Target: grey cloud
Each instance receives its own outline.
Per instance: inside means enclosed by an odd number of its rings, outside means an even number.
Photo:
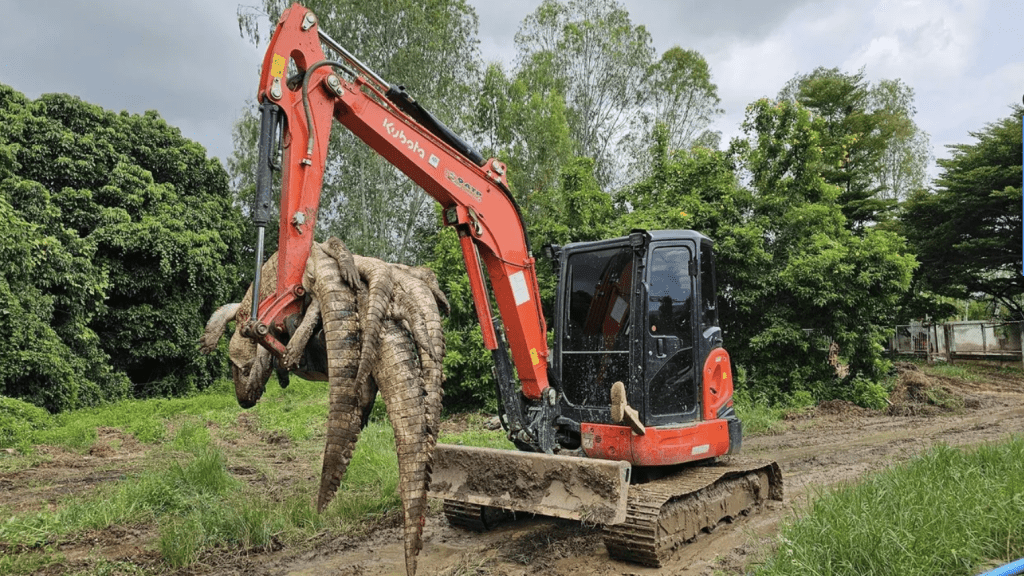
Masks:
[[[727,0],[716,2],[692,0],[625,0],[625,4],[634,22],[644,24],[659,45],[659,39],[678,38],[692,39],[696,44],[715,38],[724,40],[737,39],[754,42],[765,39],[795,11],[816,4],[815,0],[775,0],[768,2],[761,0]]]
[[[49,2],[15,3],[5,10],[5,17],[0,25],[0,51],[15,55],[0,80],[32,98],[48,92],[68,92],[107,109],[140,113],[154,108],[171,123],[181,127],[185,136],[200,139],[192,128],[222,122],[228,129],[201,131],[209,153],[224,158],[231,152],[230,125],[242,103],[255,91],[259,55],[257,49],[238,36],[233,5],[225,3],[178,2],[148,3],[125,0],[108,0],[101,2]]]

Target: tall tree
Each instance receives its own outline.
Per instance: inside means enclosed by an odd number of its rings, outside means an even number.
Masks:
[[[709,131],[708,127],[715,118],[724,112],[719,106],[720,102],[716,86],[711,80],[710,66],[700,53],[675,46],[666,51],[651,67],[646,92],[646,103],[641,110],[639,118],[640,124],[626,136],[626,148],[632,161],[628,163],[630,173],[626,180],[633,181],[651,173],[654,159],[650,153],[654,148],[655,130],[658,125],[664,125],[668,137],[667,144],[669,150],[685,150],[697,145],[717,149],[720,137],[718,133]]]
[[[648,76],[655,52],[650,35],[643,26],[633,24],[626,9],[615,0],[544,0],[537,10],[524,20],[515,38],[519,54],[518,65],[528,80],[544,92],[557,91],[564,95],[571,112],[569,119],[572,136],[578,147],[577,153],[596,160],[598,180],[603,186],[611,183],[618,167],[615,154],[618,141],[628,133],[643,100],[644,89],[640,86]]]
[[[493,64],[486,69],[472,120],[485,153],[498,157],[507,163],[510,187],[528,219],[534,211],[536,194],[557,186],[561,168],[573,158],[573,142],[570,135],[565,102],[561,93],[554,91],[546,93],[532,89],[522,78],[508,77],[499,65]]]
[[[890,135],[889,141],[884,148],[875,173],[876,182],[879,186],[878,197],[903,203],[912,193],[926,188],[926,167],[931,158],[928,135],[917,126],[913,119],[916,112],[913,89],[897,79],[880,81],[871,88],[869,96],[871,108],[880,116]]]
[[[920,273],[926,284],[936,293],[961,298],[983,294],[1006,306],[1018,318],[1024,320],[1024,281],[1021,256],[1022,220],[1022,121],[1024,106],[1014,105],[1010,116],[986,125],[982,130],[970,134],[977,142],[949,146],[950,158],[937,160],[942,170],[935,193],[922,191],[911,196],[901,222],[922,263]]]
[[[877,222],[889,219],[895,204],[911,191],[922,186],[928,157],[927,135],[918,129],[912,118],[914,113],[912,89],[898,80],[884,80],[873,86],[866,80],[863,69],[855,73],[847,73],[835,68],[818,68],[809,74],[795,76],[779,95],[799,102],[824,121],[821,144],[826,154],[822,174],[826,182],[840,187],[840,201],[848,226],[858,230]]]
[[[403,85],[431,112],[457,131],[465,128],[465,119],[479,73],[477,17],[465,0],[399,0],[384,2],[369,0],[311,0],[303,4],[317,15],[320,27],[389,82]],[[318,236],[333,235],[343,239],[354,252],[395,261],[414,262],[427,255],[419,253],[437,224],[430,197],[352,134],[336,124],[332,131],[321,201]],[[252,177],[234,170],[250,170],[255,153],[253,133],[258,120],[253,112],[241,120],[243,126],[236,128],[235,153],[229,164],[243,201],[252,195]],[[266,19],[275,23],[290,0],[262,0],[259,10],[241,9],[238,16],[243,34],[258,44],[266,35]]]
[[[761,100],[748,107],[744,128],[748,138],[733,142],[734,159],[749,174],[753,200],[745,212],[751,223],[761,228],[761,249],[751,251],[751,260],[743,258],[736,265],[745,270],[742,283],[724,288],[735,292],[738,333],[743,349],[738,356],[746,362],[752,379],[765,390],[811,390],[818,398],[845,397],[867,405],[879,405],[885,393],[877,384],[887,368],[879,345],[892,321],[896,303],[908,287],[916,263],[897,234],[872,227],[856,235],[848,227],[839,202],[841,190],[823,178],[830,162],[822,143],[828,128],[826,120],[793,101]],[[822,339],[836,341],[850,365],[850,374],[839,387],[830,385],[834,378],[825,362]]]

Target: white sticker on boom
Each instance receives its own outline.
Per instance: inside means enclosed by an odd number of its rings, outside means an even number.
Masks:
[[[627,309],[628,305],[626,301],[621,297],[617,297],[615,303],[611,312],[611,318],[617,323],[621,323],[623,317]]]
[[[693,447],[691,451],[691,455],[697,455],[704,454],[708,452],[710,447],[708,443],[703,445]]]
[[[526,282],[524,272],[520,271],[512,274],[509,278],[513,293],[515,304],[518,306],[530,301],[530,294]]]

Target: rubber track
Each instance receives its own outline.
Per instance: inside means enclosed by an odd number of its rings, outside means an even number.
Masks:
[[[497,508],[450,500],[444,500],[443,511],[450,525],[454,527],[479,532],[485,532],[495,527],[503,521],[512,517],[511,513]]]
[[[690,468],[676,474],[645,484],[630,486],[626,522],[604,527],[604,540],[610,557],[659,568],[679,546],[692,539],[701,531],[710,531],[722,520],[750,510],[768,499],[782,500],[782,475],[776,462],[732,459],[711,465]],[[750,503],[742,505],[742,510],[736,509],[736,501],[744,498],[743,492],[749,494]]]

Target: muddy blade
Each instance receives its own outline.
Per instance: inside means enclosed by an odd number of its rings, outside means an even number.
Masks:
[[[630,489],[627,518],[623,523],[604,526],[604,539],[610,557],[655,567],[661,566],[679,547],[695,538],[699,533],[712,531],[721,521],[728,521],[756,510],[767,500],[782,500],[783,492],[781,471],[777,463],[733,458],[718,463],[687,468],[676,474],[643,485],[635,485]]]
[[[455,502],[606,524],[622,522],[626,516],[630,467],[629,463],[514,451],[438,444],[435,449],[432,478],[429,496]]]

